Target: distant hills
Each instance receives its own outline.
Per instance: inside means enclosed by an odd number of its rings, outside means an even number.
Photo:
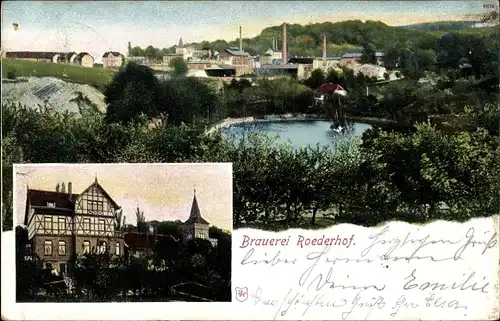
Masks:
[[[441,21],[437,22],[423,23],[409,25],[405,26],[398,27],[408,30],[412,30],[433,31],[451,31],[472,28],[477,24],[477,22],[471,21]]]
[[[370,21],[350,20],[352,21],[315,23],[306,25],[294,24],[287,24],[287,35],[288,51],[290,55],[307,56],[321,56],[323,33],[327,39],[327,54],[330,56],[351,51],[360,50],[364,44],[373,44],[378,50],[384,50],[393,47],[406,47],[419,48],[424,50],[435,49],[438,41],[443,33],[451,31],[473,33],[479,33],[490,36],[497,34],[499,27],[472,28],[475,22],[467,21],[448,21],[418,24],[400,27],[393,27],[378,21]],[[281,50],[282,38],[282,25],[265,28],[257,37],[243,39],[243,49],[253,55],[261,54],[270,49]],[[238,38],[232,41],[218,40],[211,42],[192,43],[198,47],[206,47],[220,52],[229,47],[236,47],[240,44]],[[277,41],[277,46],[273,46]]]

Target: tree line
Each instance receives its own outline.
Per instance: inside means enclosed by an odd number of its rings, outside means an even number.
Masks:
[[[277,144],[258,134],[252,134],[243,141],[226,139],[218,134],[206,135],[204,126],[171,125],[166,123],[151,127],[143,116],[126,124],[108,124],[102,114],[78,118],[69,114],[50,111],[40,112],[22,106],[10,105],[4,107],[4,224],[12,219],[12,164],[46,162],[66,163],[153,162],[234,162],[234,221],[236,227],[249,225],[270,226],[277,221],[282,226],[297,226],[314,212],[330,211],[334,222],[347,221],[360,224],[372,225],[390,218],[403,217],[416,221],[441,218],[460,219],[476,216],[490,215],[498,205],[499,164],[495,160],[499,156],[498,140],[484,127],[494,129],[499,120],[499,104],[488,105],[484,112],[475,112],[471,130],[445,130],[427,123],[420,124],[409,133],[376,129],[368,131],[362,136],[362,143],[331,149],[318,147],[298,150]]]

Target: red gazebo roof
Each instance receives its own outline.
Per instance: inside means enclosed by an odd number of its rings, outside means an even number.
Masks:
[[[331,94],[337,91],[345,91],[345,89],[341,86],[338,84],[322,84],[317,90],[318,93],[325,94]]]

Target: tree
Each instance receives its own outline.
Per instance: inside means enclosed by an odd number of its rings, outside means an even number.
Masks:
[[[385,67],[390,70],[391,69],[398,67],[399,63],[399,52],[396,48],[392,47],[386,51],[386,52],[383,58],[383,62]]]
[[[137,46],[135,47],[133,47],[130,51],[130,56],[139,57],[144,57],[146,56],[144,50],[141,48]]]
[[[377,64],[377,61],[375,53],[376,51],[375,46],[372,44],[369,43],[363,46],[363,48],[362,55],[360,61],[363,64]]]
[[[161,84],[161,95],[164,99],[165,104],[162,107],[161,111],[168,115],[168,122],[179,126],[182,122],[187,123],[194,123],[197,117],[207,120],[209,120],[218,104],[218,98],[213,89],[208,86],[204,81],[193,77],[182,77],[164,81]]]
[[[184,59],[180,58],[175,58],[170,62],[169,66],[173,69],[172,72],[172,76],[175,77],[182,77],[186,75],[188,71],[188,66]]]
[[[320,69],[315,69],[311,72],[311,76],[307,79],[304,82],[305,85],[314,90],[318,88],[323,84],[326,82],[325,76],[324,72]]]
[[[335,69],[331,68],[328,71],[326,78],[326,80],[328,83],[339,84],[342,78],[341,76]]]
[[[106,113],[106,122],[129,122],[137,118],[141,113],[149,117],[155,117],[158,113],[158,108],[163,102],[162,98],[159,94],[159,84],[158,79],[150,68],[130,62],[115,75],[112,81],[106,88],[104,92],[105,101],[108,106]]]
[[[156,61],[160,60],[160,57],[159,50],[150,45],[150,46],[147,47],[144,53],[146,58],[151,61]]]
[[[146,232],[146,223],[144,213],[144,211],[140,211],[139,207],[137,207],[136,210],[136,220],[138,232],[142,233]]]

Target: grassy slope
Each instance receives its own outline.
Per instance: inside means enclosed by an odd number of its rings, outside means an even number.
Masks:
[[[17,77],[25,76],[48,77],[54,77],[74,82],[92,85],[103,85],[110,82],[115,72],[114,70],[102,68],[87,68],[75,65],[61,64],[46,62],[44,62],[10,59],[2,59],[2,78],[6,78],[8,72],[13,71]]]

